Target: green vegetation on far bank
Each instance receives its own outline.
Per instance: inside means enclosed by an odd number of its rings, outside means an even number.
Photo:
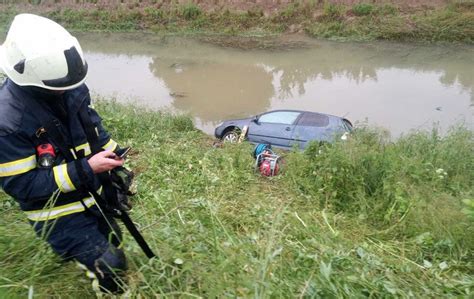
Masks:
[[[20,12],[30,12],[42,14],[59,22],[70,29],[80,31],[147,31],[173,33],[193,33],[239,35],[264,35],[287,32],[304,32],[313,37],[343,40],[386,40],[409,41],[438,41],[474,43],[474,2],[467,1],[455,2],[445,6],[427,8],[401,8],[387,4],[381,5],[361,3],[350,6],[328,3],[320,4],[315,1],[295,2],[271,14],[255,9],[242,12],[219,9],[208,11],[193,3],[163,7],[154,5],[145,6],[131,3],[113,8],[99,4],[87,7],[62,5],[49,7],[30,5],[15,6],[11,5],[3,5],[0,15],[0,27],[6,28],[13,15]]]
[[[108,102],[99,102],[97,107],[104,119],[104,124],[121,144],[134,146],[128,163],[137,173],[139,195],[135,196],[132,216],[160,257],[148,262],[134,241],[128,237],[124,251],[130,259],[129,281],[131,297],[205,297],[259,297],[311,297],[336,298],[391,297],[472,297],[474,293],[474,219],[468,217],[473,210],[467,203],[474,198],[474,132],[461,127],[455,128],[442,137],[436,131],[412,133],[391,142],[382,132],[369,128],[360,128],[345,142],[322,146],[315,144],[304,152],[284,153],[285,162],[281,176],[266,179],[253,171],[252,146],[245,143],[214,148],[212,139],[194,128],[190,118],[158,112],[149,112]],[[44,243],[35,238],[23,215],[11,200],[4,196],[0,200],[0,297],[26,297],[29,292],[36,297],[93,297],[87,281],[72,264],[61,264]]]

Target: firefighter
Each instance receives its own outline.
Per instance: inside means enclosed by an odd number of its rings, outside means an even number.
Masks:
[[[44,236],[54,251],[66,260],[75,260],[87,268],[89,276],[94,277],[103,292],[121,292],[124,287],[124,273],[127,267],[126,258],[121,248],[121,232],[112,217],[106,217],[91,192],[103,195],[105,187],[100,177],[123,165],[124,161],[113,153],[119,147],[101,124],[101,119],[92,107],[88,87],[84,84],[88,68],[80,45],[76,39],[60,25],[46,18],[30,14],[20,14],[15,17],[10,27],[5,41],[0,48],[0,68],[8,76],[0,90],[0,184],[4,191],[16,200],[39,236]],[[95,132],[94,138],[102,151],[91,155],[90,131]]]

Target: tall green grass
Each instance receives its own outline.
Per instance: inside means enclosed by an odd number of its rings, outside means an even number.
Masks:
[[[103,117],[106,126],[120,143],[134,148],[127,163],[136,171],[139,193],[134,199],[132,216],[159,257],[149,262],[128,234],[125,249],[132,265],[128,274],[131,297],[153,297],[159,295],[169,297],[332,297],[471,297],[474,291],[473,268],[474,237],[473,221],[463,210],[468,208],[461,201],[473,198],[474,133],[462,127],[454,128],[444,136],[435,131],[412,133],[393,141],[377,130],[362,128],[354,133],[348,141],[327,145],[314,144],[304,152],[283,153],[285,161],[282,174],[272,178],[263,178],[253,170],[252,146],[248,144],[213,147],[213,140],[194,128],[188,117],[146,111],[101,101],[97,106]],[[24,297],[30,292],[38,297],[93,297],[86,280],[72,264],[62,264],[41,240],[35,239],[31,229],[11,200],[4,196],[1,201],[0,234],[0,295]]]
[[[326,5],[323,13],[318,20],[305,27],[306,32],[311,36],[335,39],[377,40],[422,41],[433,42],[437,41],[460,42],[472,43],[474,38],[474,15],[471,4],[465,3],[456,3],[442,8],[417,11],[400,10],[398,7],[389,5],[375,5],[363,3],[349,7],[333,4]]]

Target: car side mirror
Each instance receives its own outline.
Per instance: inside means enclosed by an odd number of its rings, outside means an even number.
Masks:
[[[257,124],[258,124],[258,116],[256,116],[252,119],[252,123],[253,122]]]

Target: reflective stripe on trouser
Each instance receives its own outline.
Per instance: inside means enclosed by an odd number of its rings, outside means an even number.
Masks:
[[[91,279],[92,284],[92,288],[95,293],[96,291],[96,296],[99,297],[101,297],[101,291],[99,285],[99,279],[98,281],[96,274],[91,271],[83,264],[77,261],[76,260],[76,264],[81,270],[85,271],[87,278]]]
[[[120,265],[127,262],[123,253],[118,249],[111,251],[116,254],[111,258],[110,253],[110,248],[116,248],[117,241],[114,235],[121,236],[120,230],[114,218],[105,219],[99,215],[99,211],[97,205],[91,207],[91,213],[82,212],[59,218],[53,221],[48,221],[30,222],[38,236],[46,237],[46,241],[48,242],[55,253],[65,260],[75,260],[84,265],[90,271],[95,274],[98,280],[97,284],[102,288],[113,291],[113,281],[117,276],[112,274],[107,268],[100,267],[98,272],[97,267],[104,263],[97,261],[104,261],[113,269],[126,269],[126,267],[120,267]],[[125,273],[120,271],[118,279],[124,279]]]
[[[84,205],[89,208],[96,204],[96,203],[93,197],[87,197],[82,200],[83,204],[79,201],[68,204],[47,209],[31,211],[25,211],[28,219],[32,221],[43,221],[56,219],[60,217],[76,213],[85,211]]]

